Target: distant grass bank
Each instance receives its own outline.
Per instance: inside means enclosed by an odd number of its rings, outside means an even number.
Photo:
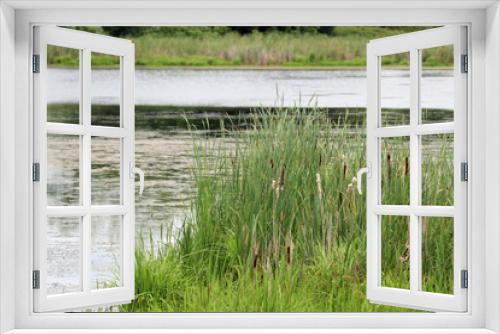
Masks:
[[[244,35],[234,32],[216,33],[212,31],[193,33],[172,33],[150,30],[123,37],[133,41],[136,48],[136,66],[152,68],[172,67],[246,67],[317,68],[360,68],[366,66],[366,45],[369,40],[421,29],[423,27],[335,27],[334,32],[327,34],[308,32],[290,32],[276,31],[264,32],[255,31]],[[423,60],[423,65],[427,67],[449,67],[452,63],[453,59],[451,50],[434,49],[427,52]],[[67,50],[51,47],[48,54],[50,67],[71,67],[77,65],[77,58]],[[92,64],[99,67],[117,66],[117,59],[103,55],[93,55]],[[407,64],[407,59],[400,55],[384,59],[384,65],[403,66]],[[99,33],[110,33],[98,27],[84,29]]]

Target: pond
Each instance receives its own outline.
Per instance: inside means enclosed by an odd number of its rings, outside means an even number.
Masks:
[[[229,114],[236,118],[247,113],[252,107],[267,106],[317,106],[329,108],[334,118],[349,112],[360,125],[364,119],[366,102],[366,72],[353,70],[212,70],[164,69],[158,70],[136,70],[136,165],[145,171],[145,190],[141,197],[136,194],[136,225],[137,237],[144,237],[153,243],[162,242],[162,226],[181,227],[190,210],[190,200],[195,190],[191,180],[191,172],[193,164],[193,138],[213,132],[209,139],[230,148],[233,140],[218,136],[217,122]],[[76,231],[69,222],[62,224],[50,224],[48,240],[49,248],[49,291],[53,293],[74,290],[78,285],[78,276],[75,272],[79,243]],[[50,174],[49,200],[63,196],[69,203],[78,191],[78,155],[71,154],[72,146],[65,138],[54,136],[49,144],[49,154],[52,147]],[[119,252],[119,230],[113,230],[113,224],[93,224],[93,251],[92,256],[93,280],[111,280]],[[100,203],[116,196],[116,164],[117,150],[114,142],[104,140],[94,147],[92,154],[98,162],[92,168],[92,184],[97,186],[91,200]],[[450,71],[434,70],[424,72],[425,90],[422,101],[423,107],[445,110],[453,109],[453,101],[449,99],[453,88]],[[52,105],[71,105],[77,102],[73,93],[78,86],[74,69],[50,69],[48,101]],[[94,70],[92,87],[93,103],[104,106],[100,115],[105,120],[116,101],[110,88],[116,85],[116,69]],[[389,94],[384,96],[384,107],[395,109],[408,107],[409,87],[406,81],[408,73],[398,70],[388,72],[384,85]],[[186,129],[184,116],[199,124],[208,119],[215,125],[212,129],[190,132]]]

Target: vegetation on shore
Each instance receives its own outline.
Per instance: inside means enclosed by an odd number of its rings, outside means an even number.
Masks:
[[[301,27],[276,27],[267,29],[251,27],[78,27],[78,29],[130,39],[134,42],[136,50],[136,66],[156,68],[165,67],[256,67],[309,68],[313,67],[324,68],[360,68],[366,66],[366,45],[369,40],[422,29],[426,27],[321,27]],[[77,58],[66,49],[52,48],[47,52],[50,66],[69,67],[77,65]],[[449,67],[453,59],[450,50],[429,50],[423,60],[423,65],[429,67]],[[92,57],[92,65],[104,67],[116,66],[118,61],[116,57],[96,54]],[[407,59],[399,55],[384,59],[384,65],[398,66],[407,65]]]
[[[346,118],[335,119],[320,110],[288,109],[261,110],[255,113],[250,131],[233,131],[233,124],[220,124],[220,134],[237,140],[231,150],[206,139],[194,139],[196,161],[192,174],[198,192],[193,199],[191,213],[180,230],[165,225],[163,243],[157,247],[145,248],[145,242],[139,242],[136,249],[136,297],[130,304],[119,307],[120,311],[131,312],[355,312],[410,311],[400,308],[371,304],[366,297],[366,197],[356,192],[356,171],[365,164],[365,138],[362,124],[354,124]],[[444,218],[424,218],[422,222],[423,289],[427,291],[450,293],[453,285],[453,225]],[[406,288],[409,284],[408,225],[406,217],[387,216],[382,218],[382,281],[385,286]],[[431,149],[423,153],[424,202],[445,205],[452,203],[452,157],[449,153],[451,142],[447,135],[440,135],[432,141]],[[408,192],[409,176],[407,141],[396,139],[382,142],[382,184],[384,203],[404,204]]]

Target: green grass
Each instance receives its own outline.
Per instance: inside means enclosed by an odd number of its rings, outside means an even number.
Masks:
[[[220,124],[222,136],[236,138],[236,148],[229,150],[208,140],[194,139],[196,160],[192,176],[197,188],[191,211],[192,220],[187,217],[184,225],[179,231],[166,226],[163,235],[164,244],[157,248],[146,248],[143,240],[136,247],[136,297],[130,304],[119,307],[124,312],[397,312],[409,310],[370,303],[366,297],[366,199],[355,191],[357,183],[355,176],[358,169],[366,165],[364,125],[330,117],[321,110],[280,108],[256,111],[252,120],[252,130],[233,132],[231,124]],[[423,218],[423,290],[451,293],[453,284],[453,224],[442,222],[447,218]],[[394,287],[409,287],[408,219],[404,217],[382,217],[383,285]],[[450,137],[443,135],[435,137],[423,161],[422,171],[426,189],[425,202],[452,204],[452,192],[449,187],[453,175]],[[406,201],[409,180],[408,153],[404,139],[393,139],[382,144],[384,201],[401,204]]]
[[[255,32],[247,35],[241,35],[235,32],[223,34],[208,33],[187,35],[146,33],[138,36],[124,36],[134,42],[136,53],[136,66],[143,67],[259,67],[279,67],[290,68],[313,67],[325,68],[362,67],[366,66],[366,44],[372,39],[419,30],[426,27],[336,27],[334,36],[314,33],[295,33],[274,31],[266,33]],[[452,53],[448,50],[429,50],[424,56],[423,65],[427,67],[449,67],[452,63]],[[76,65],[76,58],[70,51],[52,47],[48,51],[49,66],[70,67]],[[103,55],[94,55],[92,59],[92,65],[99,67],[117,66],[118,62],[116,58]],[[400,57],[385,57],[383,64],[393,66],[403,66],[407,64]],[[98,28],[95,32],[104,33]]]

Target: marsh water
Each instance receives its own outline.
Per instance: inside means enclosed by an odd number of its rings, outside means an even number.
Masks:
[[[190,211],[190,201],[195,191],[191,176],[193,164],[193,138],[206,138],[230,149],[233,139],[218,136],[218,121],[228,117],[238,118],[244,129],[244,117],[252,107],[292,106],[296,105],[326,107],[336,116],[349,112],[359,120],[364,118],[366,102],[366,72],[350,70],[211,70],[165,69],[165,70],[136,70],[136,130],[135,139],[136,165],[143,169],[146,175],[144,193],[140,196],[136,194],[136,235],[154,246],[165,241],[164,230],[180,228]],[[79,269],[80,248],[79,220],[49,220],[48,251],[49,293],[77,291],[81,285]],[[48,197],[49,205],[65,205],[79,203],[79,138],[70,136],[50,136],[49,141],[49,176]],[[119,141],[94,138],[92,144],[92,204],[116,204],[119,199]],[[117,270],[117,261],[120,257],[120,222],[112,217],[92,221],[91,265],[93,286],[99,288],[98,282],[112,281]],[[49,69],[48,106],[57,106],[53,121],[76,122],[71,110],[77,110],[78,72],[72,69]],[[118,72],[112,69],[93,70],[91,86],[94,118],[100,118],[96,124],[114,124]],[[453,79],[451,71],[430,70],[425,72],[422,81],[422,108],[453,110]],[[409,79],[407,71],[391,70],[386,73],[382,87],[387,94],[382,94],[382,103],[385,108],[406,110],[409,106]],[[189,132],[186,126],[186,118],[196,124],[200,124],[200,129]],[[204,129],[201,125],[207,119],[213,126]]]

